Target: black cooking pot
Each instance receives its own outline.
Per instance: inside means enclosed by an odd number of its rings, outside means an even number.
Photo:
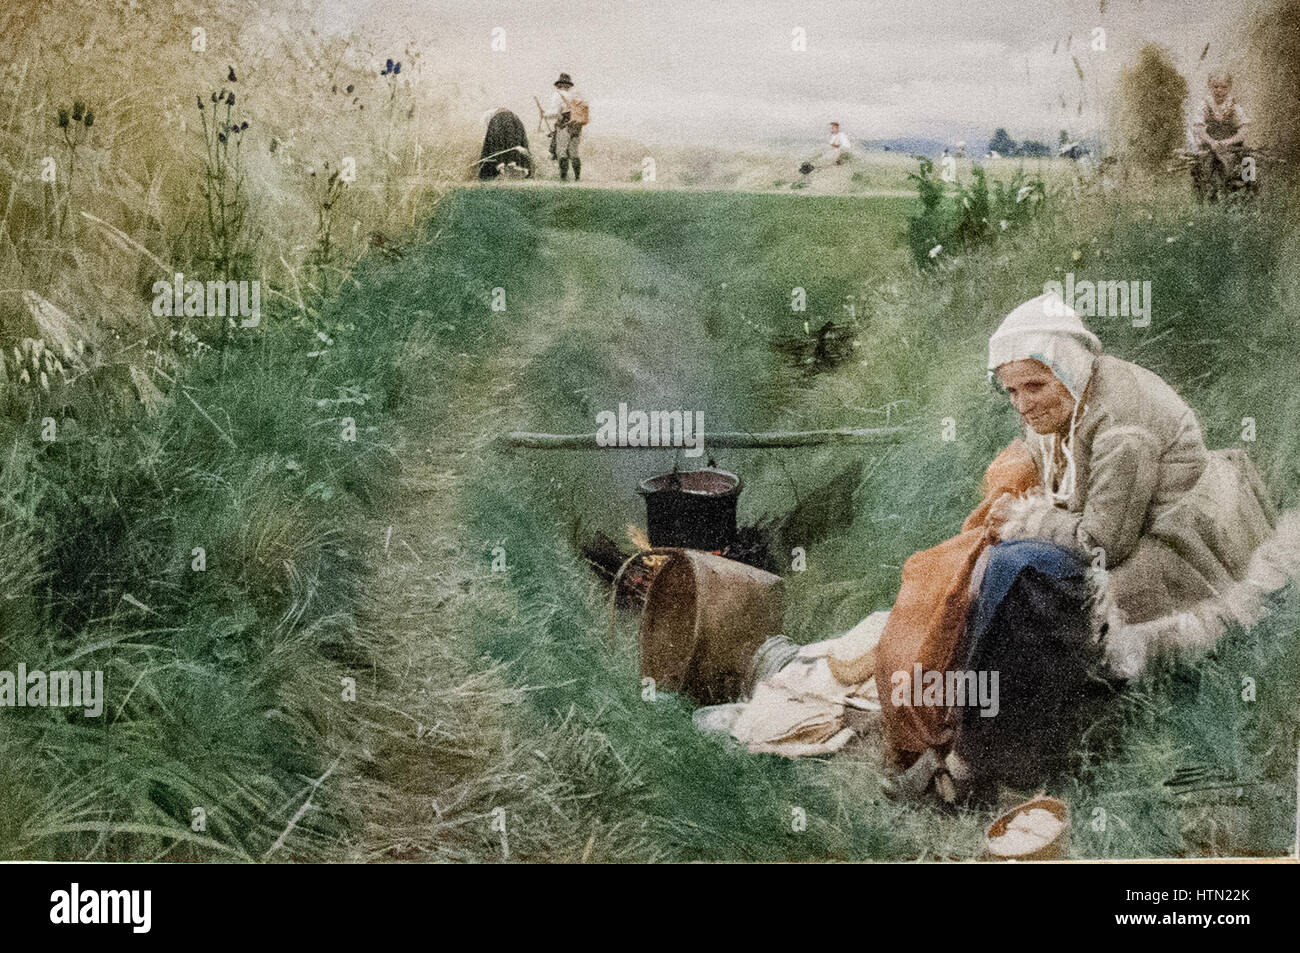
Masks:
[[[674,472],[649,478],[639,483],[638,492],[646,499],[648,534],[651,545],[657,547],[681,547],[713,551],[722,550],[735,539],[737,528],[737,501],[742,488],[742,480],[736,474],[711,467],[695,471]]]

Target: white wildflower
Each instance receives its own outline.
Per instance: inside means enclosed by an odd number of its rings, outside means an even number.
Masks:
[[[942,244],[938,244],[929,251],[928,256],[932,259],[936,258],[939,255],[943,248]]]

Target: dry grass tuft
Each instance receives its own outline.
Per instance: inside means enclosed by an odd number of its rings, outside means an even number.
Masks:
[[[376,50],[363,37],[324,35],[308,27],[315,12],[303,0],[215,5],[198,9],[162,4],[69,0],[56,6],[23,0],[0,13],[0,342],[5,348],[32,334],[31,319],[56,314],[59,323],[93,328],[83,336],[94,348],[130,347],[158,330],[148,309],[152,283],[180,271],[200,280],[218,276],[205,219],[203,118],[216,118],[211,94],[224,88],[238,93],[240,118],[249,121],[239,138],[251,250],[236,278],[299,288],[289,299],[310,306],[315,288],[332,286],[364,252],[373,233],[399,231],[416,223],[456,170],[456,137],[441,119],[447,110],[438,86],[422,80],[419,50]],[[321,223],[316,172],[346,161],[357,171]],[[401,74],[381,75],[386,58],[402,59]],[[194,50],[192,30],[204,30],[204,50]],[[313,257],[328,226],[328,255]],[[143,365],[143,347],[129,359]]]

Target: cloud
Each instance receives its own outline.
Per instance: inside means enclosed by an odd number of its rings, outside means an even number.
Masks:
[[[780,0],[529,0],[522,2],[447,0],[331,0],[331,19],[419,42],[442,75],[464,84],[470,114],[499,104],[531,116],[533,94],[546,94],[560,69],[572,73],[593,106],[593,133],[655,140],[750,143],[821,133],[830,117],[838,117],[857,138],[893,137],[945,126],[1006,127],[1018,138],[1052,135],[1063,125],[1084,133],[1101,124],[1100,102],[1119,67],[1144,43],[1155,39],[1189,61],[1237,15],[1231,4],[1208,11],[1178,0],[1111,0],[1103,17],[1097,3],[1068,0],[871,0],[803,0],[797,3]],[[1092,30],[1106,29],[1106,51],[1089,49]],[[807,51],[791,49],[792,31],[799,26],[807,35]],[[491,50],[492,28],[505,29],[506,51]],[[1080,81],[1071,58],[1077,56],[1086,76]]]

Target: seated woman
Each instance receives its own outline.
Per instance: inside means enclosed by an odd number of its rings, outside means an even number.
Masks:
[[[1245,141],[1248,121],[1240,105],[1232,94],[1233,77],[1222,70],[1210,74],[1208,81],[1209,96],[1202,101],[1192,127],[1198,152],[1193,170],[1199,189],[1208,190],[1216,177],[1221,175],[1225,184],[1242,182],[1242,160],[1246,153]]]
[[[999,784],[1034,786],[1063,765],[1083,730],[1078,717],[1109,683],[1094,676],[1136,677],[1158,650],[1205,651],[1231,624],[1252,625],[1266,612],[1268,596],[1298,576],[1300,515],[1288,511],[1281,526],[1258,473],[1242,450],[1207,451],[1196,415],[1165,381],[1144,368],[1102,353],[1100,343],[1059,296],[1048,294],[1022,305],[1008,315],[990,341],[988,363],[1025,425],[1024,439],[1038,482],[1026,493],[1007,492],[991,505],[980,523],[988,540],[969,584],[975,596],[949,655],[949,669],[983,674],[1000,692],[993,705],[947,707],[946,730],[895,783],[896,794],[919,795],[932,783],[944,799],[991,795]],[[908,745],[907,720],[889,704],[878,661],[877,675],[888,741],[897,748]],[[887,628],[879,655],[897,668],[901,658]]]

